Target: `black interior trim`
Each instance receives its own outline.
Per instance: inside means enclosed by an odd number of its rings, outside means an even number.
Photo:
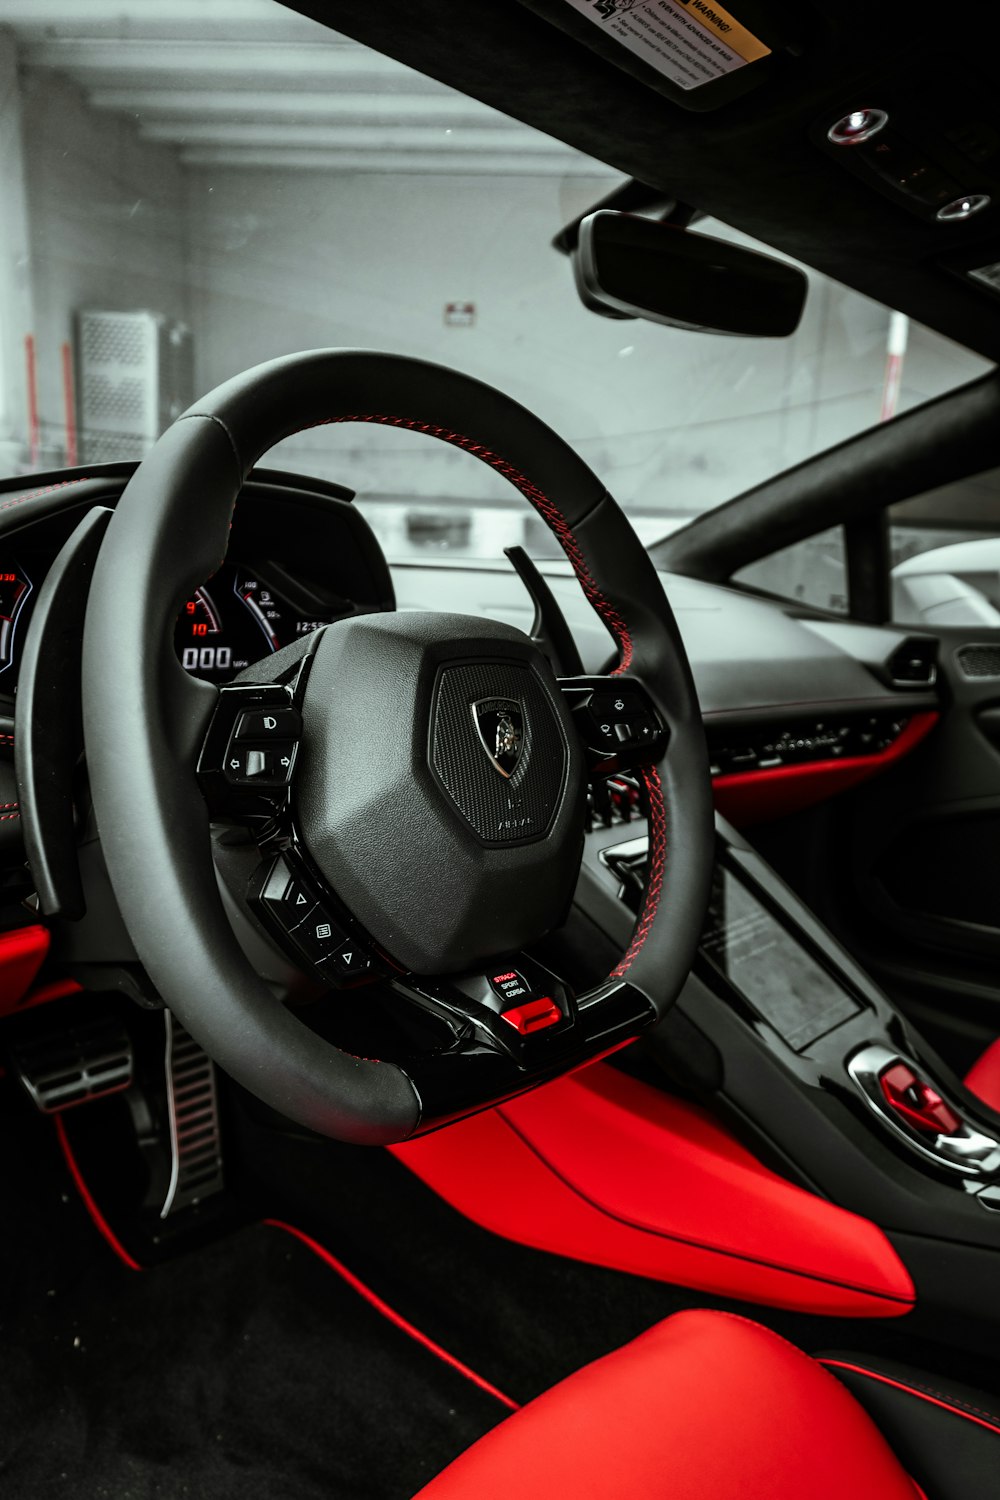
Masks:
[[[742,567],[833,526],[853,522],[921,492],[990,469],[1000,463],[1000,373],[992,371],[985,376],[858,435],[743,493],[656,544],[651,551],[658,568],[708,581],[725,582]]]

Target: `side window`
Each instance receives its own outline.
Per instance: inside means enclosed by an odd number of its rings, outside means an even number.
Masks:
[[[848,611],[848,595],[845,541],[842,527],[835,527],[780,550],[741,569],[734,576],[734,581],[778,596],[789,601],[846,615]]]
[[[896,623],[932,629],[939,626],[983,626],[1000,628],[1000,470],[992,470],[929,492],[893,507],[889,512],[892,619]]]

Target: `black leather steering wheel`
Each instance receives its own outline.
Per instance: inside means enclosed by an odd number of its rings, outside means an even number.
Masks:
[[[389,1143],[532,1086],[629,1040],[670,1006],[689,971],[707,902],[713,843],[710,784],[699,708],[685,653],[659,578],[627,519],[585,463],[537,417],[504,395],[451,369],[381,353],[323,349],[263,364],[217,388],[169,427],[128,483],[102,545],[87,608],[82,665],[85,740],[95,811],[112,885],[139,957],[163,999],[209,1054],[241,1084],[282,1113],[323,1134],[355,1142]],[[612,676],[557,683],[545,658],[520,631],[478,618],[418,613],[367,615],[335,622],[266,659],[230,688],[214,688],[185,674],[173,651],[174,624],[185,600],[220,565],[242,483],[260,456],[281,439],[310,426],[349,421],[386,424],[431,435],[466,450],[508,478],[552,528],[619,653]],[[646,895],[629,948],[602,985],[578,997],[519,954],[562,919],[572,895],[583,843],[585,778],[629,762],[646,785],[650,818],[650,866]],[[280,1000],[252,967],[225,912],[212,855],[209,819],[220,811],[254,828],[263,862],[246,895],[256,911],[306,896],[320,916],[291,943],[302,967],[335,983],[339,972],[315,945],[345,937],[336,962],[367,954],[365,971],[347,975],[328,1003],[345,1010],[385,1003],[427,1023],[432,1041],[376,1059],[354,1055]],[[293,738],[278,770],[263,741],[252,764],[241,744],[278,706]],[[615,746],[587,713],[609,693],[636,722]]]

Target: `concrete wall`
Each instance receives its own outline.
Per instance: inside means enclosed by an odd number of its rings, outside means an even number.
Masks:
[[[146,309],[173,319],[188,320],[188,234],[184,177],[172,149],[140,141],[127,117],[91,111],[74,85],[58,75],[27,72],[22,79],[23,130],[30,238],[43,462],[62,463],[65,449],[65,413],[60,352],[62,344],[73,339],[73,313],[82,308],[124,311]]]
[[[547,247],[554,232],[607,189],[605,184],[537,179],[501,180],[193,170],[189,193],[198,381],[206,388],[248,364],[299,348],[328,344],[380,347],[442,360],[502,386],[553,424],[598,470],[623,502],[640,510],[689,513],[719,501],[878,419],[889,317],[884,308],[815,277],[801,330],[793,341],[749,341],[686,333],[643,323],[603,320],[581,308],[567,262]],[[463,455],[410,436],[348,428],[316,431],[287,445],[281,457],[292,466],[319,467],[368,493],[469,497],[504,492]],[[937,337],[915,330],[907,360],[903,407],[977,374],[984,364]],[[445,328],[443,306],[458,299],[477,304],[475,328]]]
[[[475,178],[180,168],[172,149],[139,141],[132,119],[90,110],[69,80],[28,71],[21,80],[19,112],[12,48],[0,39],[0,183],[5,211],[0,268],[0,336],[3,346],[0,436],[23,434],[23,335],[32,328],[37,339],[44,463],[63,458],[64,406],[60,353],[78,307],[151,310],[192,324],[198,388],[204,390],[249,364],[297,349],[333,344],[379,347],[441,360],[500,385],[538,412],[579,449],[631,511],[650,516],[653,534],[669,519],[718,502],[878,419],[889,315],[878,306],[815,277],[801,332],[790,342],[724,339],[599,318],[581,308],[568,263],[548,247],[555,231],[607,190],[607,181],[534,177]],[[427,440],[378,429],[323,429],[294,440],[276,461],[329,474],[383,500],[388,524],[394,497],[510,500],[504,483],[464,455]],[[983,363],[934,336],[915,329],[906,361],[903,408],[977,374]],[[444,304],[469,301],[477,306],[473,328],[445,327]]]
[[[25,444],[28,429],[25,342],[33,327],[30,266],[30,249],[25,180],[21,104],[15,39],[7,28],[0,28],[0,399],[0,475],[14,470],[26,459]]]

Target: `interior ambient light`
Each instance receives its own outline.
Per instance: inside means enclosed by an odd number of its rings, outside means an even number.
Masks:
[[[857,145],[869,139],[883,128],[888,123],[888,115],[886,111],[875,108],[864,108],[850,112],[835,122],[828,130],[827,139],[835,145]]]
[[[963,195],[938,209],[936,217],[939,221],[952,222],[965,220],[989,206],[991,200],[989,195],[980,193]]]

